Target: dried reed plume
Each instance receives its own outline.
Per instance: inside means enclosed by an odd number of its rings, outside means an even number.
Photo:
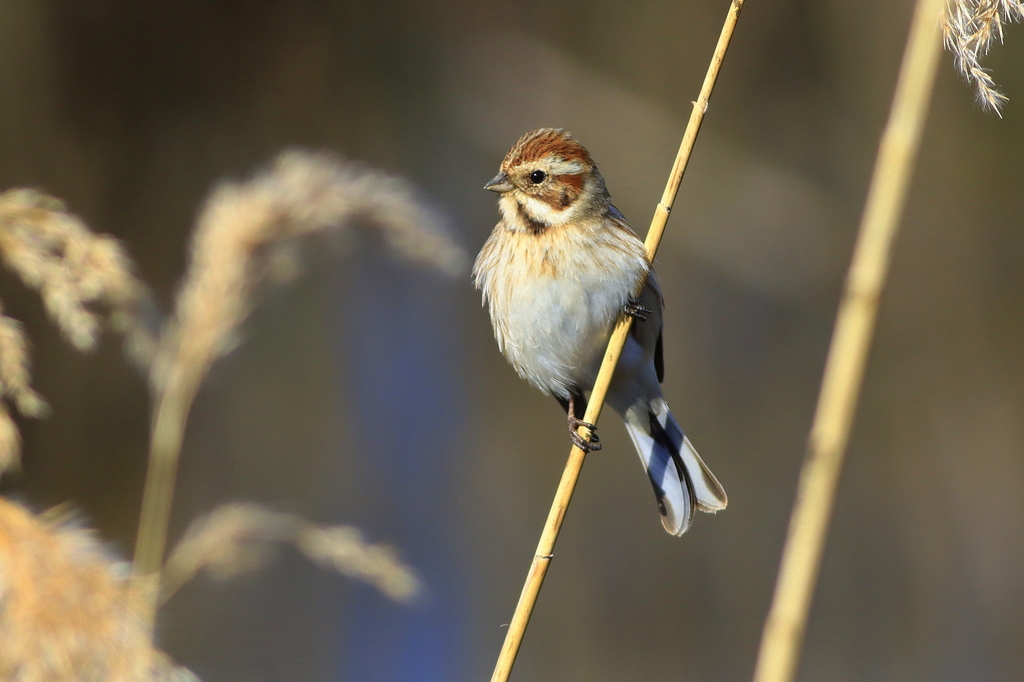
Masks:
[[[282,154],[272,168],[244,184],[226,183],[212,193],[198,221],[191,248],[191,262],[178,298],[175,314],[162,339],[153,369],[153,381],[158,391],[170,385],[195,384],[208,370],[213,361],[231,347],[232,334],[254,306],[253,294],[257,286],[266,278],[281,247],[300,238],[357,223],[375,227],[401,256],[424,262],[452,275],[464,268],[467,256],[440,231],[438,217],[416,200],[411,188],[404,181],[323,155],[289,152]]]
[[[963,76],[975,86],[977,99],[981,105],[997,113],[1008,98],[995,89],[995,84],[989,72],[981,66],[980,61],[988,52],[994,40],[1003,41],[1003,24],[1024,19],[1024,0],[948,0],[943,23],[945,46],[953,52],[956,66]]]
[[[149,632],[130,606],[128,573],[123,564],[112,560],[104,553],[90,532],[34,517],[16,505],[0,497],[0,679],[16,682],[147,682],[196,680],[189,671],[173,666],[166,656],[152,648]]]
[[[419,593],[420,585],[412,570],[402,563],[391,547],[367,544],[357,529],[347,526],[319,527],[294,514],[277,512],[253,503],[233,503],[223,505],[193,522],[169,557],[164,568],[161,602],[166,601],[181,586],[203,571],[218,579],[227,579],[257,568],[264,563],[274,544],[291,543],[318,565],[373,585],[394,601],[409,602]]]
[[[454,275],[462,270],[467,262],[466,254],[445,236],[437,216],[423,205],[404,181],[321,154],[287,152],[268,170],[245,183],[226,183],[213,192],[198,220],[191,248],[191,259],[172,317],[162,334],[152,367],[151,384],[156,398],[148,470],[134,564],[141,598],[147,599],[146,620],[152,622],[183,431],[195,393],[213,362],[231,348],[234,333],[253,307],[258,289],[271,273],[275,254],[302,237],[361,226],[377,230],[398,254]]]
[[[39,292],[48,311],[71,344],[82,350],[91,350],[95,346],[100,327],[100,315],[91,307],[98,305],[109,311],[111,326],[127,335],[132,352],[143,356],[152,351],[153,341],[144,322],[149,310],[150,301],[146,287],[134,276],[131,260],[116,240],[108,236],[94,234],[75,216],[68,213],[60,201],[32,190],[18,189],[0,194],[0,255],[6,265],[20,277],[26,286]]]
[[[39,292],[47,311],[70,342],[83,351],[95,347],[102,320],[98,307],[107,313],[111,327],[125,334],[128,349],[135,358],[144,363],[153,350],[152,336],[143,321],[150,310],[150,299],[146,289],[133,275],[130,261],[119,243],[111,237],[92,233],[57,200],[32,190],[11,190],[0,195],[0,258],[29,288]],[[28,343],[20,323],[0,312],[0,398],[16,406],[21,415],[38,417],[45,415],[48,409],[45,401],[31,388]],[[5,405],[0,401],[0,472],[18,464],[20,439],[15,425]]]
[[[30,386],[30,361],[28,353],[28,343],[20,322],[0,313],[0,399],[11,402],[25,416],[44,416],[48,411],[48,405]],[[0,473],[18,465],[20,457],[20,436],[16,425],[6,408],[4,402],[0,401]]]

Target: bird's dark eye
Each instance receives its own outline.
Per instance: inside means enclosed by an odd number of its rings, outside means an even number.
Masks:
[[[546,173],[541,170],[535,170],[529,175],[530,179],[534,184],[538,184],[544,181],[546,177]]]

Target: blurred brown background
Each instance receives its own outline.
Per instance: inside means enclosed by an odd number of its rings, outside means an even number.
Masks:
[[[661,189],[728,5],[726,0],[622,2],[161,2],[19,0],[0,3],[0,187],[31,185],[59,195],[95,229],[121,237],[167,310],[183,269],[190,221],[213,182],[246,175],[288,145],[331,150],[409,177],[450,220],[453,235],[475,253],[497,219],[493,196],[480,190],[518,134],[539,125],[566,126],[591,149],[619,206],[642,233]],[[602,423],[604,450],[589,459],[515,673],[518,680],[740,680],[749,678],[771,591],[840,287],[905,36],[912,2],[748,2],[704,124],[657,266],[667,297],[665,395],[691,438],[730,493],[729,511],[700,518],[681,540],[665,535],[631,445],[613,414]],[[259,500],[325,523],[355,523],[373,540],[394,543],[422,573],[431,595],[411,610],[284,554],[270,570],[226,586],[202,580],[181,591],[160,614],[163,648],[206,680],[480,680],[489,675],[568,447],[561,410],[516,377],[500,357],[468,276],[452,282],[396,262],[369,240],[337,254],[309,251],[305,276],[271,295],[244,328],[245,342],[208,377],[189,426],[171,541],[195,515],[229,499]],[[801,680],[1018,680],[1024,678],[1024,244],[1021,160],[1024,156],[1024,30],[1014,25],[986,63],[1010,99],[1003,118],[981,112],[945,57],[883,309],[802,662]],[[113,337],[92,357],[75,354],[43,316],[40,301],[3,273],[0,298],[35,340],[36,385],[55,408],[46,422],[23,422],[25,470],[4,478],[1,491],[39,509],[72,499],[118,554],[130,555],[141,492],[148,416],[144,383],[126,364]]]

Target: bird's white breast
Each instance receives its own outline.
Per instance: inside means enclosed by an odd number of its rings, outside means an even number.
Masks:
[[[612,325],[649,269],[642,243],[633,233],[618,225],[563,226],[535,234],[505,229],[500,223],[481,253],[474,268],[478,287],[482,289],[488,305],[499,348],[520,375],[542,390],[566,398],[572,388],[588,388],[592,382]]]

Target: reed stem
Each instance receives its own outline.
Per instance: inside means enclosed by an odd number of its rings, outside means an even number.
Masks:
[[[186,422],[195,394],[196,381],[174,381],[157,393],[151,432],[150,456],[143,496],[138,534],[133,564],[133,597],[139,619],[152,634],[155,621],[164,555],[178,467]]]
[[[788,682],[794,678],[835,498],[837,484],[863,378],[893,244],[909,186],[932,93],[937,63],[942,48],[940,22],[945,0],[918,0],[913,18],[887,126],[881,140],[843,296],[835,326],[783,554],[772,604],[765,625],[754,677],[754,682]]]
[[[511,621],[491,679],[492,682],[504,682],[508,680],[553,554],[553,549],[587,453],[574,446],[571,451],[557,489],[520,597]],[[693,147],[707,108],[709,100],[743,4],[743,0],[734,0],[731,4],[698,98],[693,104],[693,109],[661,200],[656,208],[645,242],[647,253],[652,262],[657,251]],[[624,315],[611,335],[606,352],[591,394],[584,421],[597,424],[610,382],[631,326],[632,318]],[[586,438],[585,427],[581,427],[581,434]]]

